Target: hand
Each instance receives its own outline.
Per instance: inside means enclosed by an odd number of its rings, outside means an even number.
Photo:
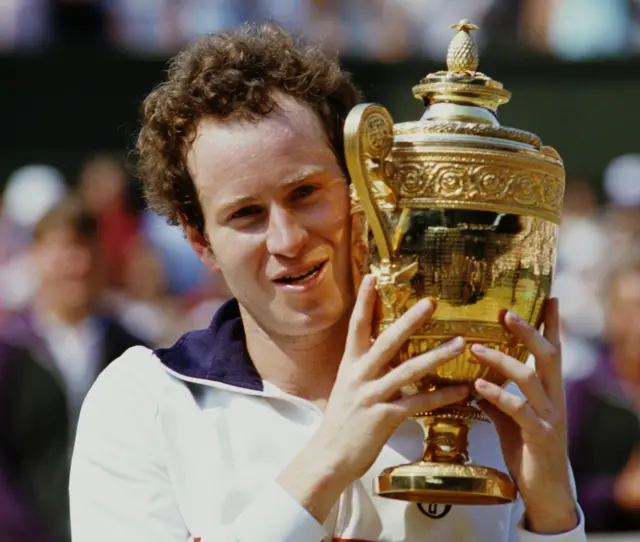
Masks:
[[[506,464],[517,485],[525,506],[527,529],[544,535],[570,531],[578,525],[577,511],[570,480],[567,444],[566,408],[561,369],[561,347],[559,337],[558,301],[550,298],[545,308],[544,334],[540,334],[534,327],[511,312],[506,313],[504,326],[520,340],[535,358],[535,369],[503,353],[474,344],[470,349],[480,362],[493,368],[518,385],[526,399],[511,393],[492,383],[478,378],[474,388],[485,399],[478,404],[492,420],[496,426]]]
[[[468,393],[468,386],[451,387],[406,397],[401,396],[401,387],[414,382],[464,351],[464,340],[459,338],[390,369],[388,364],[413,332],[433,315],[434,305],[428,300],[421,300],[388,328],[371,344],[374,308],[377,297],[374,278],[368,274],[363,279],[352,315],[344,354],[321,426],[305,448],[282,473],[277,481],[321,522],[326,518],[336,500],[349,483],[361,477],[371,466],[387,441],[402,422],[413,415],[462,400]]]
[[[640,512],[640,447],[638,447],[631,455],[625,466],[616,479],[614,486],[613,495],[614,501],[621,507],[627,510],[636,512]]]

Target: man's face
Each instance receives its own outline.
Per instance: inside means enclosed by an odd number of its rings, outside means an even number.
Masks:
[[[46,296],[51,300],[55,299],[62,310],[88,310],[96,297],[99,283],[98,249],[96,240],[80,237],[72,231],[64,228],[58,228],[44,233],[34,246],[34,259],[42,288]]]
[[[351,306],[353,298],[350,274],[349,195],[344,173],[330,147],[320,121],[311,109],[287,98],[280,98],[281,108],[256,123],[222,122],[205,118],[201,123],[188,157],[189,167],[199,194],[205,218],[206,232],[215,266],[219,267],[231,292],[246,312],[268,333],[283,336],[299,336],[327,329],[341,321]]]

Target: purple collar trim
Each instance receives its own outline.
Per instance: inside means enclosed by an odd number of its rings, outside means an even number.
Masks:
[[[252,361],[246,348],[245,334],[237,301],[233,299],[223,304],[216,312],[208,329],[187,332],[172,347],[154,350],[156,355],[166,367],[179,374],[188,377],[214,381],[255,391],[263,391],[263,382]]]

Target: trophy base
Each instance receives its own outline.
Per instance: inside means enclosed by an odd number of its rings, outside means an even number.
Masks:
[[[419,462],[397,466],[386,469],[374,482],[374,493],[383,497],[406,501],[437,504],[482,505],[503,504],[515,500],[517,495],[516,486],[506,474],[492,468],[475,465],[465,465],[448,463]]]

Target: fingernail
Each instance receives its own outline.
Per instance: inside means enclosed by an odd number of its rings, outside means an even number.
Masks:
[[[487,390],[489,386],[488,382],[482,379],[477,379],[475,383],[476,390],[477,389],[479,389],[479,391],[483,390]]]
[[[419,308],[422,311],[428,311],[432,309],[433,305],[433,304],[429,298],[423,298],[418,302]]]
[[[457,350],[463,347],[465,343],[465,341],[463,337],[457,337],[448,342],[448,346],[453,349]]]
[[[474,343],[471,347],[472,352],[474,352],[480,354],[487,353],[490,349],[483,345],[478,343]]]
[[[513,321],[517,323],[523,323],[524,321],[519,315],[512,311],[508,311],[509,318]]]

